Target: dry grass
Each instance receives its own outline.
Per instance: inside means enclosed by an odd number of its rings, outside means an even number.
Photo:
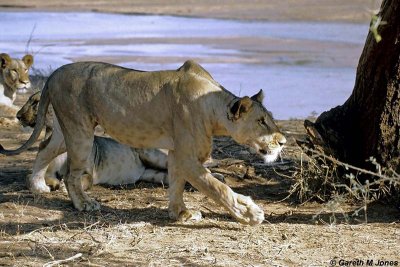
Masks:
[[[326,154],[318,147],[313,149],[305,143],[299,142],[302,143],[301,150],[300,163],[292,177],[295,181],[290,190],[289,196],[294,195],[302,203],[314,200],[324,203],[324,208],[314,216],[316,217],[323,212],[332,212],[332,217],[330,223],[335,222],[335,213],[341,213],[348,220],[349,216],[345,215],[343,208],[347,203],[351,202],[354,206],[358,206],[350,216],[358,216],[361,211],[364,215],[364,222],[368,222],[367,210],[369,205],[377,201],[387,201],[396,203],[398,194],[400,187],[400,175],[393,170],[383,170],[373,157],[369,160],[376,168],[375,172],[356,167],[340,161],[333,157]]]

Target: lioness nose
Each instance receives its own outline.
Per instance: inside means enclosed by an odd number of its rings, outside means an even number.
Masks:
[[[31,85],[30,81],[21,81],[21,83],[26,87],[24,88],[30,89]]]
[[[287,141],[285,137],[285,136],[280,133],[276,133],[275,132],[274,137],[277,143],[281,146],[283,146]]]

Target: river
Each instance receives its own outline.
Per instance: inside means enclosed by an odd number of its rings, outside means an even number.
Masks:
[[[353,89],[357,62],[360,56],[368,30],[368,25],[345,23],[247,21],[181,17],[129,15],[97,13],[61,12],[0,12],[0,51],[15,57],[22,57],[26,52],[31,53],[35,56],[34,72],[47,74],[63,64],[83,60],[105,61],[136,69],[147,70],[176,69],[187,59],[194,59],[200,62],[213,76],[221,84],[235,94],[243,96],[255,93],[261,88],[265,91],[265,105],[277,119],[304,118],[315,115],[342,103],[347,99]]]

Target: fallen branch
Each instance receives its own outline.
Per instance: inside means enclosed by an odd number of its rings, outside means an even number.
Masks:
[[[73,261],[83,256],[82,252],[77,254],[69,258],[62,260],[58,260],[49,262],[43,265],[43,267],[50,267],[61,264]]]
[[[314,149],[306,148],[309,151],[313,153],[325,158],[338,165],[340,165],[346,168],[347,169],[352,169],[365,174],[371,175],[382,179],[375,182],[369,183],[369,185],[377,184],[383,182],[387,182],[387,181],[391,182],[395,182],[396,184],[400,184],[400,175],[396,173],[393,170],[394,176],[395,177],[389,177],[380,173],[373,172],[362,168],[357,167],[347,163],[345,163],[323,153]]]

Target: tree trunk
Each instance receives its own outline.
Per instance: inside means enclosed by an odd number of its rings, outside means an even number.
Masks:
[[[366,162],[372,155],[382,167],[391,168],[399,173],[400,169],[400,37],[400,0],[384,0],[379,15],[384,23],[378,27],[378,31],[382,38],[381,42],[377,42],[371,30],[368,34],[364,48],[358,64],[355,86],[349,99],[342,105],[321,114],[314,124],[305,120],[305,127],[314,139],[314,143],[323,143],[323,147],[338,159],[363,168],[371,168],[371,164]],[[315,140],[318,136],[323,140]]]

